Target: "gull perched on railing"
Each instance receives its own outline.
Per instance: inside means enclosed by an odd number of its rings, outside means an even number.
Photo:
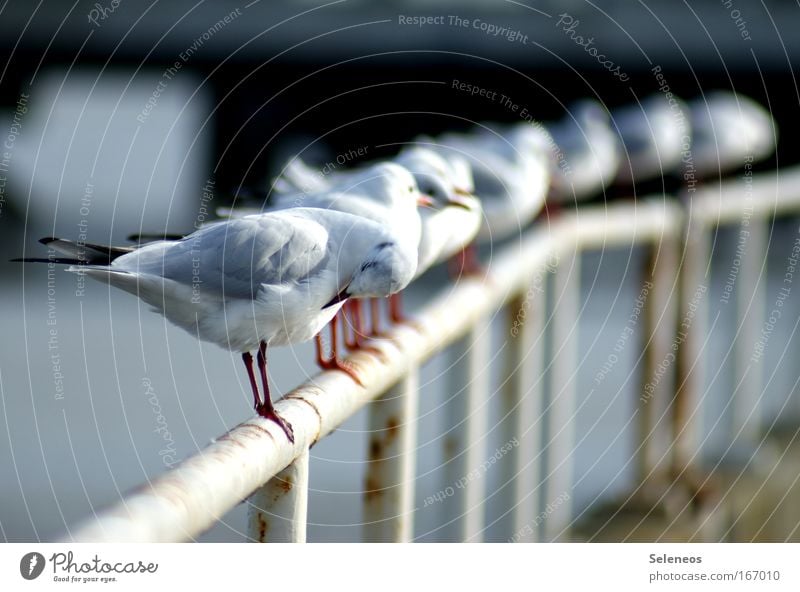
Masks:
[[[333,210],[296,208],[254,215],[210,224],[179,240],[163,240],[138,247],[108,247],[48,238],[41,241],[65,256],[20,261],[69,264],[68,271],[84,274],[138,296],[173,323],[197,337],[233,351],[241,351],[249,377],[257,413],[278,423],[290,440],[294,440],[291,426],[275,413],[269,393],[266,359],[267,346],[293,344],[311,340],[333,318],[347,298],[384,297],[400,291],[412,280],[416,272],[418,239],[413,237],[415,223],[419,229],[419,217],[416,211],[419,194],[410,174],[402,169],[390,178],[379,177],[364,181],[363,190],[376,195],[386,194],[392,202],[394,215],[409,222],[411,238],[366,218]],[[251,350],[256,350],[264,397],[260,397],[253,369]]]
[[[612,184],[616,176],[620,164],[622,149],[617,133],[611,128],[608,112],[598,101],[586,99],[573,104],[563,119],[546,126],[564,156],[564,167],[553,163],[553,189],[550,197],[557,202],[567,203],[591,198]]]
[[[455,154],[447,160],[427,145],[414,145],[403,150],[389,162],[402,166],[413,175],[421,193],[431,199],[430,207],[419,208],[422,225],[419,245],[417,276],[421,274],[432,266],[446,260],[457,253],[473,240],[481,224],[481,204],[473,195],[474,185],[471,169],[466,159]],[[298,201],[305,203],[306,199],[302,192],[326,190],[332,186],[351,183],[356,172],[348,171],[324,175],[310,167],[297,157],[289,163],[274,184],[277,193],[268,204],[272,207],[282,207]],[[340,201],[324,206],[372,217],[371,211],[360,211],[360,204],[351,204]],[[379,219],[388,223],[394,223],[391,219]],[[230,214],[230,210],[222,213]]]
[[[471,194],[473,190],[472,179],[469,167],[463,159],[450,162],[446,161],[429,148],[424,146],[413,146],[403,150],[395,157],[384,162],[396,164],[404,167],[412,173],[421,192],[431,197],[443,200],[455,195]],[[351,170],[346,170],[324,174],[305,163],[301,158],[297,157],[288,162],[279,176],[272,184],[272,188],[276,193],[270,201],[270,205],[280,205],[290,196],[295,196],[300,193],[315,193],[348,183],[375,164]]]
[[[428,147],[415,146],[402,150],[393,161],[403,165],[413,174],[419,185],[421,192],[432,198],[435,207],[420,209],[422,232],[418,250],[417,277],[433,266],[449,259],[466,247],[476,237],[482,221],[482,209],[480,201],[473,195],[474,185],[471,169],[466,159],[458,157],[447,160]]]
[[[361,168],[324,175],[297,158],[288,163],[280,177],[273,184],[275,191],[269,197],[264,207],[269,209],[284,208],[299,204],[343,211],[362,216],[396,229],[410,240],[417,240],[418,250],[417,275],[456,254],[472,241],[481,223],[481,210],[479,201],[471,195],[472,181],[469,167],[464,160],[449,162],[427,147],[415,146],[405,149],[392,160]],[[364,178],[402,168],[412,174],[421,195],[419,214],[422,226],[416,226],[397,216],[379,195],[360,192],[359,185]],[[219,209],[220,215],[236,217],[259,210],[251,206]],[[390,297],[390,316],[395,323],[402,319],[398,293]],[[362,333],[359,304],[353,300],[348,309],[355,318],[355,334]],[[318,352],[318,361],[322,367],[340,367],[335,355],[326,362]],[[373,301],[372,334],[378,334],[378,322],[377,301]],[[333,187],[342,191],[335,199],[331,199]]]
[[[624,153],[616,178],[619,182],[627,184],[644,181],[673,173],[679,169],[683,155],[688,153],[691,143],[691,126],[689,109],[685,103],[673,96],[669,99],[662,93],[645,98],[639,103],[634,103],[615,109],[612,113],[612,119],[619,132],[622,141]]]
[[[749,160],[750,163],[766,158],[775,150],[777,138],[777,125],[769,112],[757,102],[741,94],[722,91],[715,91],[696,98],[689,103],[693,133],[692,154],[695,168],[698,176],[706,176],[728,172],[740,168]]]
[[[550,181],[550,168],[546,135],[541,128],[527,124],[495,128],[485,125],[477,128],[470,133],[454,134],[445,134],[433,140],[420,137],[419,142],[429,142],[445,159],[466,158],[472,171],[476,195],[480,198],[484,216],[478,235],[478,242],[490,242],[500,240],[516,234],[538,214],[544,204]]]
[[[297,158],[285,168],[293,172],[275,182],[281,186],[281,191],[273,193],[266,206],[269,210],[278,210],[299,205],[338,211],[360,216],[375,222],[389,229],[401,239],[406,249],[417,252],[422,232],[421,216],[417,211],[400,213],[392,192],[376,191],[374,180],[385,179],[389,184],[396,183],[413,186],[418,207],[434,207],[433,199],[419,190],[415,177],[404,166],[388,161],[350,171],[323,176]],[[350,373],[348,367],[339,360],[337,352],[338,345],[337,330],[338,316],[331,320],[331,356],[325,359],[321,335],[316,340],[318,366],[326,369],[337,369]],[[348,306],[353,314],[353,339],[349,342],[345,332],[345,343],[354,348],[361,348],[362,331],[360,303],[354,299]],[[235,208],[221,211],[224,215],[235,217],[252,212],[254,208]],[[372,334],[379,334],[377,300],[373,300]]]

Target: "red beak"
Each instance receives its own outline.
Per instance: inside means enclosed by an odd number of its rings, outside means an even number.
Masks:
[[[429,195],[419,193],[417,200],[417,206],[422,207],[435,208],[435,202]]]

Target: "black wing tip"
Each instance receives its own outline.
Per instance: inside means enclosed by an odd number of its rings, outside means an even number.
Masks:
[[[130,242],[136,242],[136,243],[148,241],[154,241],[169,240],[176,241],[183,240],[187,235],[179,233],[137,233],[126,236],[126,240]]]
[[[15,258],[8,261],[11,262],[34,263],[48,263],[68,265],[78,265],[80,266],[87,265],[87,262],[76,259],[62,258]]]
[[[329,307],[344,301],[348,299],[351,295],[347,292],[347,288],[346,288],[340,292],[336,295],[327,303],[323,306],[321,310],[323,310]]]

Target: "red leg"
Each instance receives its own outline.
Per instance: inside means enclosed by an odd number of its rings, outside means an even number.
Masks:
[[[345,338],[345,345],[349,350],[370,351],[381,353],[378,349],[365,345],[367,334],[365,330],[362,314],[361,301],[358,299],[353,299],[348,301],[347,305],[351,322],[352,339]]]
[[[332,319],[330,323],[331,341],[331,356],[328,362],[333,362],[335,366],[338,362],[338,321],[339,317],[337,312],[337,315]]]
[[[363,386],[361,379],[354,370],[339,360],[337,354],[337,317],[335,316],[330,323],[332,339],[331,352],[330,357],[326,359],[324,356],[321,334],[315,335],[315,340],[317,351],[317,362],[320,367],[325,370],[339,370],[347,374],[358,384]]]
[[[463,262],[464,260],[463,269],[463,273],[466,275],[479,275],[484,274],[485,270],[478,257],[477,247],[474,242],[462,249]]]
[[[244,352],[242,356],[248,375],[254,399],[254,408],[258,409],[261,404],[260,397],[253,369],[252,355],[248,352]]]
[[[316,353],[316,361],[318,366],[323,367],[324,363],[325,363],[323,347],[322,338],[321,332],[316,334],[314,338]]]
[[[344,305],[343,310],[348,312],[346,318],[343,314],[344,326],[344,343],[348,350],[352,351],[360,348],[363,341],[363,329],[361,315],[361,302],[357,299],[350,299]],[[350,330],[350,337],[348,337],[348,327]]]
[[[389,297],[389,312],[390,318],[394,324],[401,324],[412,327],[419,332],[424,332],[424,328],[415,320],[408,317],[402,312],[402,292],[399,292]]]
[[[405,323],[407,320],[402,311],[402,301],[401,292],[389,296],[389,315],[392,322],[396,324]]]
[[[382,334],[380,327],[380,301],[376,298],[371,298],[370,300],[371,322],[370,335],[376,337]]]
[[[254,408],[258,415],[265,418],[273,421],[279,425],[286,435],[290,442],[294,442],[294,437],[291,425],[277,414],[274,409],[270,396],[266,366],[266,343],[262,341],[260,345],[257,360],[262,382],[264,394],[264,398],[263,402],[260,398],[253,370],[252,355],[248,352],[243,353],[242,355],[247,371],[254,397]]]
[[[354,325],[356,333],[356,342],[357,348],[362,348],[363,344],[366,339],[366,333],[363,318],[363,314],[362,301],[358,299],[352,299],[349,303],[354,317],[355,323]]]
[[[477,248],[473,242],[462,249],[460,253],[451,258],[448,264],[449,271],[452,279],[456,279],[462,276],[481,276],[485,271],[477,256]]]
[[[555,218],[561,215],[564,209],[563,205],[558,201],[547,199],[542,210],[539,213],[537,217],[537,221],[543,219],[548,220],[551,218]]]
[[[353,319],[353,329],[354,337],[353,342],[349,343],[345,339],[345,344],[351,351],[355,350],[363,352],[370,352],[383,362],[386,362],[386,357],[382,350],[374,346],[367,344],[367,336],[363,322],[361,301],[357,299],[348,300]]]

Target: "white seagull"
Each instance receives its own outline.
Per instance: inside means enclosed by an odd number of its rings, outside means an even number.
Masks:
[[[546,133],[540,128],[526,123],[495,130],[485,127],[468,134],[445,134],[435,139],[436,150],[446,159],[452,158],[454,154],[467,159],[474,178],[475,193],[480,199],[484,217],[478,235],[478,241],[485,242],[500,240],[516,233],[538,214],[544,203],[550,181],[550,169]]]
[[[416,177],[402,165],[387,161],[350,171],[337,173],[326,176],[318,175],[312,171],[318,182],[313,185],[310,178],[305,179],[304,189],[299,193],[276,193],[269,206],[276,209],[291,207],[296,204],[345,212],[369,219],[389,229],[402,240],[404,248],[415,253],[418,261],[418,250],[422,234],[421,216],[417,210],[409,211],[399,207],[392,193],[386,189],[393,186],[413,187],[417,205],[424,207],[434,207],[434,203],[418,186]],[[332,336],[332,355],[326,360],[323,355],[321,338],[317,338],[317,362],[323,368],[347,371],[347,367],[341,364],[337,356],[337,319],[333,318],[331,326]],[[345,331],[345,344],[352,348],[362,348],[361,338],[364,333],[362,325],[360,304],[355,298],[348,307],[353,317],[353,336],[349,341]],[[378,300],[372,299],[372,322],[371,331],[374,336],[380,334]],[[400,319],[398,296],[395,292],[389,302],[392,319]],[[376,179],[382,179],[383,191],[373,186]],[[299,167],[307,167],[298,158],[294,162]],[[312,186],[315,193],[304,193]]]
[[[695,99],[689,104],[693,134],[691,156],[698,176],[716,175],[742,167],[748,160],[752,163],[767,157],[775,150],[777,137],[777,126],[770,113],[759,103],[741,94],[715,90]]]
[[[460,194],[471,194],[473,189],[471,173],[469,166],[464,159],[453,158],[452,162],[445,160],[429,148],[422,146],[413,146],[402,151],[395,157],[384,162],[402,166],[411,172],[423,194],[444,199],[445,195],[436,195],[441,192]],[[330,172],[326,174],[308,165],[301,158],[297,157],[287,163],[280,175],[273,183],[271,188],[277,193],[269,205],[280,204],[282,200],[281,194],[295,196],[299,193],[316,193],[349,183],[376,164],[370,165],[352,170]]]
[[[635,103],[616,109],[612,112],[612,118],[619,132],[624,149],[623,159],[618,171],[617,180],[626,184],[660,177],[678,170],[683,154],[689,151],[691,143],[691,126],[689,109],[681,100],[674,97],[671,103],[666,96],[660,93],[646,98],[639,103]]]
[[[403,289],[416,273],[416,249],[403,248],[404,239],[374,221],[338,211],[309,208],[295,208],[209,224],[182,239],[153,242],[137,248],[82,245],[53,237],[41,241],[66,257],[19,260],[69,264],[68,271],[83,274],[136,295],[171,322],[199,338],[229,350],[242,352],[258,414],[279,424],[290,440],[294,440],[291,426],[275,413],[269,394],[266,365],[267,347],[309,341],[332,319],[348,297],[384,297]],[[397,215],[416,216],[416,188],[410,184],[393,189],[398,202]],[[257,357],[265,398],[259,397],[250,350],[258,349]]]
[[[431,198],[434,206],[420,209],[422,231],[418,251],[417,277],[433,266],[449,259],[467,246],[476,237],[482,221],[482,211],[480,201],[472,195],[474,188],[471,168],[465,158],[455,155],[448,160],[428,147],[416,145],[403,150],[393,161],[402,165],[414,175],[422,193]]]
[[[550,195],[555,202],[570,203],[590,198],[612,184],[617,174],[621,158],[622,149],[618,135],[610,126],[609,115],[603,106],[596,101],[587,99],[574,104],[570,108],[569,113],[560,121],[547,126],[563,156],[553,167],[553,190]]]
[[[363,216],[390,227],[418,244],[417,276],[432,266],[456,254],[473,239],[481,223],[480,203],[471,195],[472,181],[470,170],[464,159],[456,157],[450,163],[432,150],[421,145],[404,149],[392,160],[350,171],[336,172],[324,176],[298,158],[293,159],[273,185],[276,191],[267,202],[267,208],[284,208],[299,204],[338,210]],[[379,175],[399,177],[401,169],[412,175],[421,195],[419,214],[421,225],[397,216],[381,194],[360,192],[359,184],[365,179]],[[393,321],[401,321],[399,294],[394,294],[390,300],[390,314]],[[234,217],[259,210],[245,207],[217,210],[221,215]],[[356,318],[356,334],[360,333],[360,311],[354,301],[351,311]],[[372,334],[377,334],[377,314],[374,301]],[[318,350],[318,361],[324,368],[334,364],[335,357],[328,361],[322,360]],[[335,199],[330,199],[333,188],[343,192]],[[352,347],[357,343],[347,343]]]

